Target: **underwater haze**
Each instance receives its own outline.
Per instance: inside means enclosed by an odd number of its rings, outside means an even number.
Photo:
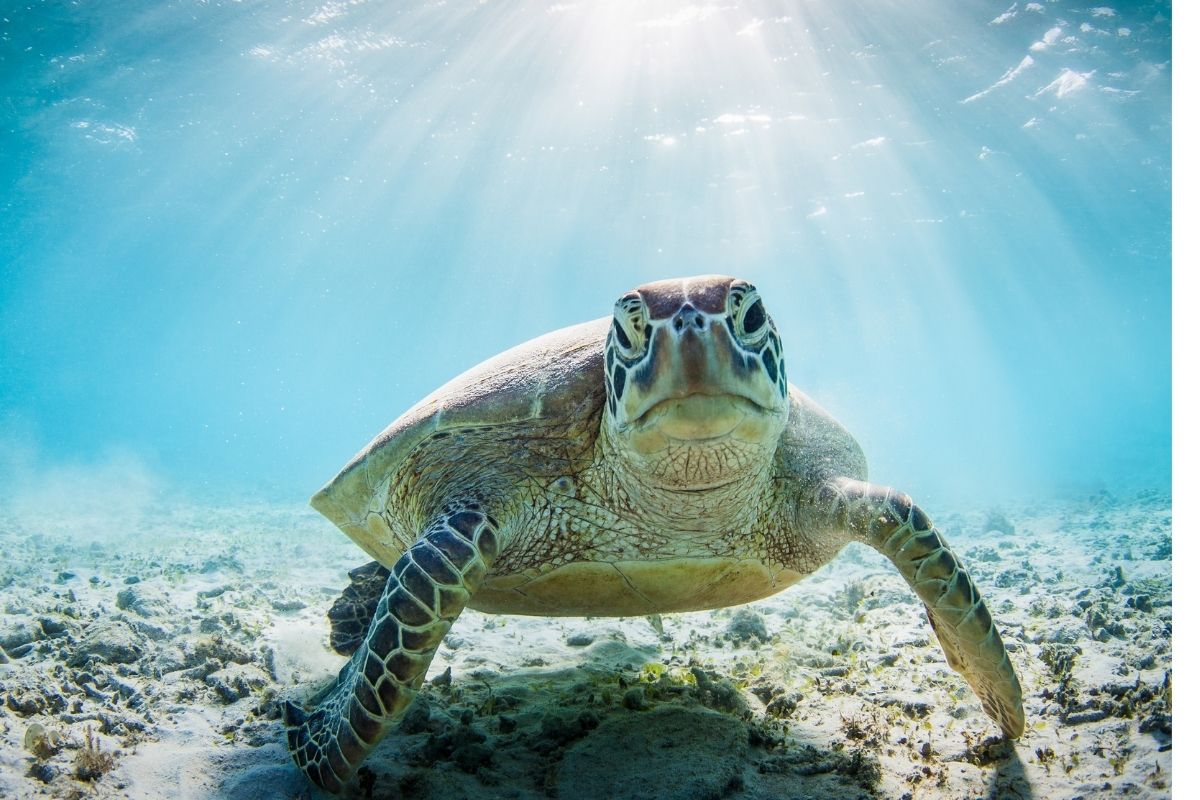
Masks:
[[[1172,4],[1052,0],[700,0],[0,0],[0,798],[294,800],[344,783],[349,800],[510,797],[514,800],[778,800],[1172,798],[1174,623],[1172,562]],[[755,471],[753,438],[778,429],[772,415],[652,463],[632,455],[664,435],[711,435],[726,423],[709,397],[591,449],[560,444],[585,426],[545,427],[504,451],[482,427],[412,457],[388,502],[357,515],[371,462],[317,501],[348,534],[307,505],[310,496],[412,404],[490,356],[555,329],[610,316],[619,297],[647,282],[716,272],[753,282],[781,337],[787,377],[858,438],[874,483],[826,482],[817,501],[813,464],[858,477],[848,450],[813,424],[788,474]],[[783,359],[741,287],[729,329],[763,366],[741,388],[773,402]],[[466,490],[509,474],[507,454],[539,475],[499,504],[465,494],[434,518],[418,507],[450,485]],[[659,391],[696,352],[664,327],[646,358]],[[659,396],[626,389],[618,414]],[[678,480],[667,489],[644,479],[651,467]]]
[[[0,15],[0,464],[10,493],[96,486],[107,496],[173,488],[233,498],[255,493],[300,504],[376,433],[435,387],[494,353],[549,330],[609,314],[618,295],[646,281],[703,273],[734,274],[756,283],[783,336],[791,380],[845,424],[865,448],[873,481],[900,486],[929,505],[1062,490],[1169,488],[1171,444],[1171,4],[1140,3],[812,0],[793,2],[232,2],[42,2],[4,3]]]

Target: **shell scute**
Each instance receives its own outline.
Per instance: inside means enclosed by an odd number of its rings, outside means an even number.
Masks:
[[[432,489],[412,499],[412,517],[419,518],[440,501],[463,498],[439,497],[464,484],[455,477],[466,469],[475,469],[477,483],[510,481],[538,470],[517,462],[537,460],[545,455],[536,443],[541,425],[600,418],[598,412],[604,402],[604,345],[610,320],[606,317],[543,335],[502,353],[461,374],[414,405],[374,439],[313,497],[310,503],[378,561],[389,567],[420,531],[398,530],[392,494],[417,476]],[[591,446],[591,440],[579,443],[581,452]],[[478,452],[489,447],[495,452]]]

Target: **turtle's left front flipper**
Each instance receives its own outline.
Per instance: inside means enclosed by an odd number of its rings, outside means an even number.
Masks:
[[[866,543],[889,558],[923,602],[929,619],[951,667],[962,674],[982,702],[983,708],[1009,738],[1020,738],[1025,726],[1021,687],[999,634],[972,579],[926,515],[906,494],[857,480],[839,479],[826,485],[821,498],[830,504],[839,523],[853,539]]]

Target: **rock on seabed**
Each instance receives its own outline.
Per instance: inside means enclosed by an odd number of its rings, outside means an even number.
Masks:
[[[623,714],[610,717],[588,736],[566,752],[558,772],[558,785],[562,794],[576,800],[604,800],[621,797],[630,800],[715,800],[726,795],[731,787],[740,784],[741,773],[747,762],[748,739],[746,726],[735,718],[706,709],[664,705],[647,712]]]
[[[145,649],[145,638],[136,632],[122,620],[110,619],[95,622],[86,631],[69,662],[73,665],[82,665],[90,655],[103,663],[132,663],[138,660]]]

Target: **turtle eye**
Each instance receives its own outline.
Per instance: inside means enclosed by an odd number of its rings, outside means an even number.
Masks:
[[[612,334],[621,356],[627,360],[640,357],[645,352],[648,328],[644,303],[639,296],[633,294],[624,296],[615,305],[612,326]]]
[[[757,344],[769,331],[768,317],[763,304],[754,288],[748,284],[735,286],[731,298],[731,315],[735,323],[735,329],[738,337],[748,344]]]
[[[765,323],[765,313],[761,300],[755,300],[742,317],[742,325],[744,332],[748,335],[754,335]]]

